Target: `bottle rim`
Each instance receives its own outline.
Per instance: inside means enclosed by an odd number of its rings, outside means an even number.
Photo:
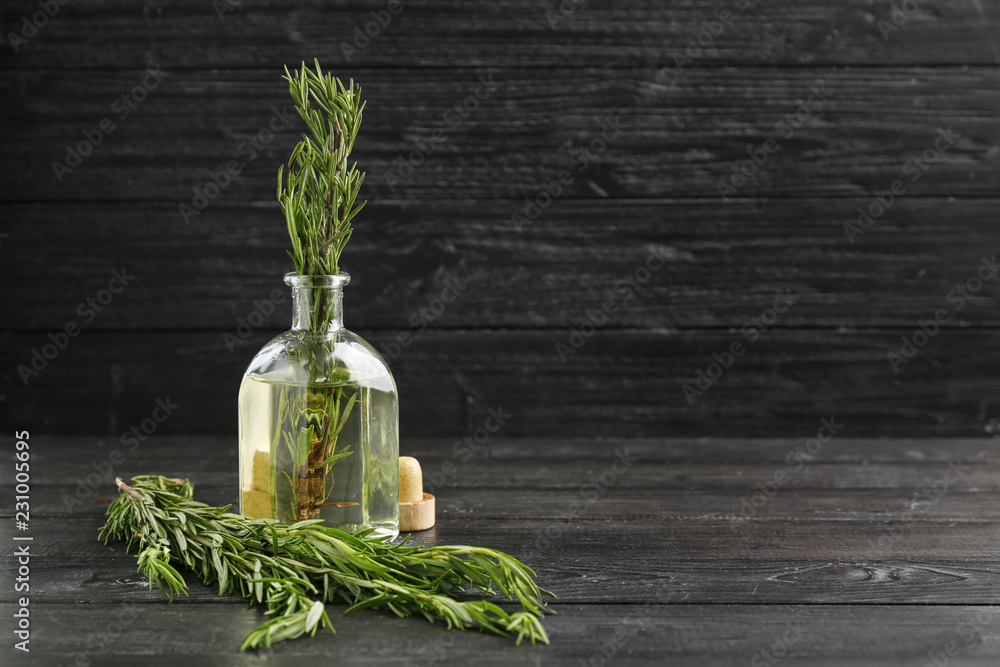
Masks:
[[[341,288],[345,286],[350,282],[351,278],[349,274],[345,272],[334,275],[300,275],[294,272],[288,272],[284,277],[285,284],[295,288]]]

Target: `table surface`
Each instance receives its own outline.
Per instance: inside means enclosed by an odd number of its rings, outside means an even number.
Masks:
[[[546,622],[552,645],[535,647],[475,632],[448,632],[441,625],[370,610],[345,618],[330,604],[337,633],[287,642],[257,654],[237,653],[241,638],[264,618],[236,595],[221,597],[189,576],[190,596],[170,604],[137,573],[135,561],[120,543],[105,545],[95,539],[117,475],[156,473],[192,478],[197,498],[218,505],[236,501],[236,441],[223,438],[152,438],[133,453],[113,439],[34,437],[31,441],[31,517],[28,531],[14,531],[12,474],[3,475],[3,587],[0,593],[4,665],[315,665],[324,656],[337,665],[592,665],[619,664],[804,665],[901,664],[997,665],[1000,651],[1000,440],[806,440],[490,441],[468,460],[453,455],[451,440],[406,441],[401,451],[420,458],[428,479],[437,478],[437,526],[412,538],[418,544],[471,543],[507,551],[535,568],[541,584],[559,595]],[[30,655],[12,649],[16,535],[30,537]],[[111,471],[107,462],[117,448],[126,460]]]

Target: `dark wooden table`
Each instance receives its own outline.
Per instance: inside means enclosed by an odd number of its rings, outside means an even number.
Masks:
[[[101,545],[95,537],[116,476],[155,472],[194,479],[197,497],[211,503],[233,503],[236,493],[235,441],[217,438],[154,438],[132,453],[112,439],[33,437],[31,518],[28,532],[14,531],[12,473],[4,474],[2,625],[4,665],[307,665],[581,665],[627,664],[796,665],[899,664],[997,665],[1000,656],[1000,444],[992,440],[858,440],[835,438],[809,453],[804,440],[490,441],[469,461],[453,456],[451,441],[404,441],[403,453],[419,456],[429,479],[449,460],[456,467],[437,487],[438,525],[413,539],[419,544],[470,543],[506,550],[536,568],[541,584],[560,595],[546,624],[552,645],[515,647],[512,641],[473,632],[450,632],[419,619],[371,611],[343,618],[333,606],[337,634],[287,642],[256,655],[237,653],[240,640],[264,617],[236,596],[220,597],[190,577],[190,596],[168,605],[159,591],[150,591],[122,544]],[[12,649],[16,535],[30,535],[30,655]],[[110,472],[105,463],[117,448],[126,460]]]

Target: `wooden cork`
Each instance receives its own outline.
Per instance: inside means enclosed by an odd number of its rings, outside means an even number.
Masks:
[[[399,527],[401,532],[415,532],[429,529],[435,525],[435,497],[430,494],[423,492],[422,475],[419,463],[414,457],[399,457]]]

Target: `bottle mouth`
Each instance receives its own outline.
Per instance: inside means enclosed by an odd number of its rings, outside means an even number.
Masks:
[[[341,288],[347,285],[351,279],[350,275],[345,272],[335,275],[300,275],[293,272],[285,274],[284,279],[285,284],[297,288]]]

